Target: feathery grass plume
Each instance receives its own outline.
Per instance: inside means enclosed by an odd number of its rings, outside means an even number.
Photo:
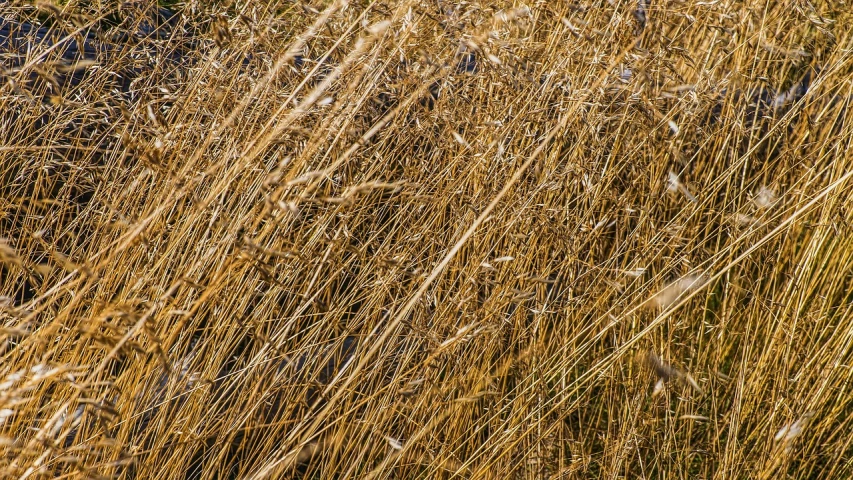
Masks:
[[[695,203],[697,199],[690,191],[680,180],[678,175],[670,170],[667,176],[668,181],[667,190],[671,192],[678,192],[683,193],[688,200]],[[679,131],[677,126],[673,123],[670,126],[674,134],[677,135]]]
[[[638,358],[641,363],[653,371],[658,379],[654,387],[653,396],[661,392],[665,384],[672,382],[680,382],[696,390],[700,394],[704,393],[697,383],[690,374],[672,366],[663,361],[656,355],[652,351],[638,354]]]
[[[814,412],[806,412],[805,414],[793,423],[783,426],[774,437],[774,441],[788,443],[792,441],[800,435],[807,424],[814,415]]]
[[[680,278],[670,283],[654,295],[651,300],[651,304],[660,309],[666,309],[680,299],[686,294],[699,289],[707,283],[708,279],[705,275],[697,274],[691,274]]]
[[[753,201],[756,206],[760,209],[767,209],[773,206],[778,201],[778,197],[773,189],[766,186],[762,186],[755,195]]]

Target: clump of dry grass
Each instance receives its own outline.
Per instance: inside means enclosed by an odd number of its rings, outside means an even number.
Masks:
[[[4,21],[42,25],[52,36],[3,57],[0,223],[0,469],[11,478],[742,478],[844,478],[852,475],[849,457],[853,240],[850,207],[850,13],[842,4],[720,2],[445,2],[191,2],[174,6],[177,17],[164,17],[149,0],[115,6],[72,1],[56,6],[11,3],[0,6]]]

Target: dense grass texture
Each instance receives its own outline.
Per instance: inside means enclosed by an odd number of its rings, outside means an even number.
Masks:
[[[627,0],[538,1],[356,0],[184,2],[68,2],[0,2],[4,28],[0,116],[0,469],[3,478],[225,479],[230,478],[710,479],[853,478],[853,159],[850,155],[853,5],[843,1]]]

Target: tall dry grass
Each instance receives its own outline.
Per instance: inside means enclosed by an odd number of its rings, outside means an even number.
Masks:
[[[137,30],[150,3],[114,4],[71,0],[56,7],[11,2],[0,5],[5,19],[36,22],[69,39],[90,33],[110,47],[93,62],[69,63],[46,41],[3,68],[0,196],[2,360],[0,364],[0,466],[6,478],[843,478],[851,476],[853,249],[851,198],[851,9],[845,2],[659,1],[452,2],[443,0],[190,3],[172,6],[182,17],[162,35],[110,37]],[[61,81],[72,70],[80,83]]]

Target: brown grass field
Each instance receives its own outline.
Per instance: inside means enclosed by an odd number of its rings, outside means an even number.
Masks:
[[[169,3],[170,19],[150,0],[119,2],[71,0],[53,3],[2,1],[0,52],[0,478],[21,479],[450,479],[853,479],[853,135],[853,5],[849,1],[659,0],[500,1],[400,0],[257,0]],[[23,24],[37,41],[23,42]]]

